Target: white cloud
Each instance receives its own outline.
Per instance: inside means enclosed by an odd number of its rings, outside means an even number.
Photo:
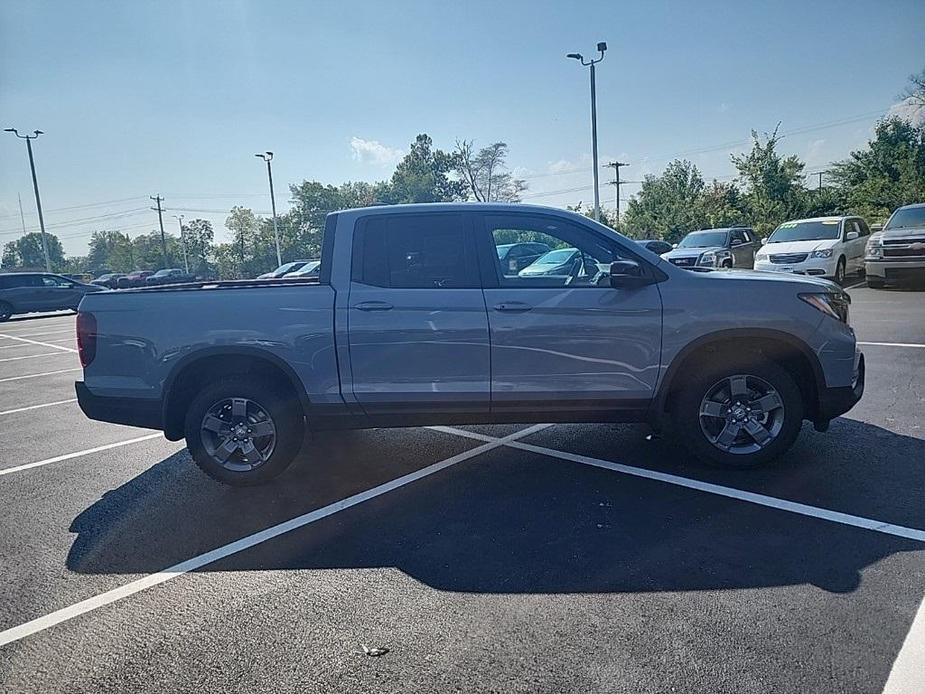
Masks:
[[[803,158],[806,164],[811,166],[824,163],[822,160],[822,152],[827,140],[823,138],[821,139],[816,139],[809,143],[805,156]]]
[[[399,162],[404,155],[403,150],[389,147],[375,140],[369,140],[354,136],[350,139],[350,144],[353,159],[365,163],[371,163],[382,166],[393,165]]]
[[[925,127],[925,107],[915,103],[912,96],[891,106],[886,117],[896,116],[918,127]]]
[[[718,112],[721,113],[725,113],[730,109],[729,105],[725,102],[721,102],[718,107]]]

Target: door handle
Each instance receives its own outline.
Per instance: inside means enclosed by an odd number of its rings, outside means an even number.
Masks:
[[[368,301],[359,303],[354,306],[355,309],[363,311],[387,311],[392,309],[394,305],[381,301]]]
[[[494,309],[498,311],[511,312],[526,312],[531,310],[532,306],[522,302],[502,302],[495,305]]]

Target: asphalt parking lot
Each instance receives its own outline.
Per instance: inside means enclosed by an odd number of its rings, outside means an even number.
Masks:
[[[868,360],[867,392],[860,404],[821,435],[807,425],[787,458],[760,472],[705,469],[668,438],[649,440],[646,427],[617,425],[466,427],[366,431],[313,437],[293,469],[265,488],[232,489],[216,485],[192,466],[183,447],[153,432],[86,420],[73,398],[78,369],[72,314],[12,320],[0,326],[0,688],[4,692],[299,692],[410,691],[585,692],[925,692],[925,292],[852,287],[852,320]],[[389,649],[376,657],[364,649]]]

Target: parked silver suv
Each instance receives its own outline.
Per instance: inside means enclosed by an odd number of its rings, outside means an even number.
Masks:
[[[8,320],[14,314],[68,309],[77,310],[78,305],[85,294],[104,291],[105,287],[86,284],[55,274],[45,273],[21,272],[23,273],[0,273],[0,322]]]

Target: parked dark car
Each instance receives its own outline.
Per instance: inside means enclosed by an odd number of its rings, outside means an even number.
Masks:
[[[681,267],[740,268],[753,269],[755,256],[761,244],[753,230],[747,227],[735,226],[735,227],[711,229],[691,232],[684,237],[675,249],[665,254],[664,258],[673,264]]]
[[[641,239],[636,241],[636,243],[644,247],[648,250],[659,255],[669,252],[674,249],[672,245],[664,241],[656,239]]]
[[[104,274],[91,281],[90,284],[96,285],[112,289],[117,288],[119,280],[125,276],[123,273],[109,273],[108,274]]]
[[[548,245],[536,242],[522,242],[496,246],[498,257],[507,274],[515,274],[533,263],[542,256],[551,250]]]
[[[195,281],[196,277],[178,268],[159,269],[144,280],[146,286],[183,283]]]
[[[125,275],[118,280],[118,288],[127,288],[145,286],[146,280],[149,276],[153,275],[155,271],[147,270],[142,270],[138,271],[134,271]]]
[[[0,322],[8,320],[14,314],[68,309],[77,310],[78,305],[85,294],[104,291],[104,287],[77,282],[63,276],[49,273],[27,273],[0,273]]]

